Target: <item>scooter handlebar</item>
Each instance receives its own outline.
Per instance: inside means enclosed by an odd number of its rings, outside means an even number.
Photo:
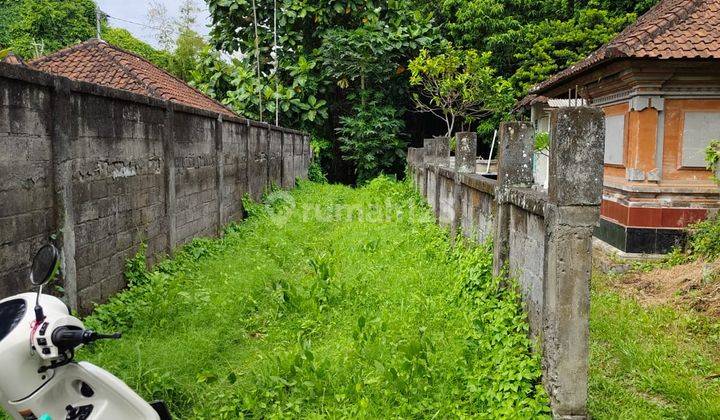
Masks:
[[[122,334],[118,332],[113,334],[100,334],[91,330],[84,330],[72,327],[58,327],[53,332],[51,336],[52,343],[61,350],[69,349],[73,349],[83,344],[87,344],[102,339],[117,339],[121,338]]]

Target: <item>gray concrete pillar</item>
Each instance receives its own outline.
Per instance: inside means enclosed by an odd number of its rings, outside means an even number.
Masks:
[[[477,133],[473,132],[462,132],[457,133],[455,168],[456,172],[461,173],[474,173],[476,167],[477,145]]]
[[[423,167],[423,186],[422,195],[430,204],[430,197],[428,197],[428,186],[430,165],[434,163],[435,157],[435,144],[434,139],[430,138],[426,138],[423,142],[424,155],[422,169]]]
[[[167,251],[171,256],[177,243],[176,220],[176,194],[175,179],[176,171],[175,166],[174,111],[172,103],[167,100],[164,114],[164,118],[162,134],[163,142],[164,167],[165,181],[165,215],[166,219]]]
[[[459,132],[456,136],[455,171],[455,177],[453,187],[453,220],[451,226],[451,242],[454,244],[463,215],[462,202],[462,193],[463,187],[461,181],[462,174],[474,173],[476,165],[477,145],[477,133],[473,132]]]
[[[451,153],[450,141],[450,137],[437,137],[434,139],[435,143],[435,151],[436,163],[439,165],[449,165]]]
[[[532,162],[534,143],[534,129],[532,124],[524,122],[507,122],[500,124],[498,148],[498,179],[495,193],[497,206],[497,212],[495,220],[494,245],[494,260],[493,271],[495,275],[499,275],[506,264],[509,256],[509,237],[510,205],[507,200],[510,187],[529,187],[533,183]]]
[[[451,150],[450,145],[450,138],[446,137],[434,137],[435,153],[435,165],[434,169],[435,173],[435,195],[434,200],[435,218],[438,223],[440,220],[440,209],[442,180],[439,169],[442,166],[449,166]]]
[[[599,208],[602,198],[604,143],[604,119],[602,110],[588,108],[562,108],[558,112],[550,149],[549,202],[546,208],[545,220],[546,224],[543,320],[543,382],[550,396],[554,418],[587,418],[590,287],[592,263],[592,235],[599,218]]]
[[[223,226],[225,222],[224,211],[224,202],[225,198],[224,189],[224,156],[223,133],[223,119],[221,114],[218,114],[215,124],[214,138],[215,142],[216,183],[217,205],[217,234],[220,235],[223,230]]]
[[[435,144],[434,139],[430,138],[423,139],[424,161],[425,164],[433,163],[435,158]]]
[[[55,223],[59,230],[56,241],[61,253],[61,262],[63,282],[63,286],[68,305],[74,310],[78,310],[79,306],[75,252],[75,209],[73,205],[73,182],[72,178],[74,162],[72,139],[77,136],[77,120],[73,116],[73,110],[69,80],[61,78],[53,78],[53,90],[51,100],[52,113],[51,143],[53,171]]]

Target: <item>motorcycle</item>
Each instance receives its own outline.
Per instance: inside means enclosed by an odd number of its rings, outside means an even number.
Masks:
[[[82,321],[72,315],[69,307],[57,297],[41,293],[43,286],[59,272],[59,251],[52,245],[44,245],[33,258],[30,274],[31,283],[38,288],[37,293],[24,293],[0,300],[0,405],[15,420],[96,420],[133,419],[166,420],[172,417],[163,401],[148,403],[116,376],[90,363],[74,361],[75,349],[101,339],[120,339],[121,333],[101,334],[84,328]]]

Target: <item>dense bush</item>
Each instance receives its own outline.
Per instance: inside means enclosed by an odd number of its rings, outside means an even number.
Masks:
[[[401,131],[404,127],[404,123],[396,109],[392,106],[383,104],[378,96],[366,102],[357,104],[351,116],[341,117],[340,127],[337,129],[344,158],[354,164],[357,182],[362,183],[375,177],[382,172],[398,173],[404,165],[405,150],[407,143],[401,137]]]
[[[694,224],[690,227],[689,251],[694,255],[713,260],[720,256],[720,216],[716,216]]]
[[[54,0],[0,0],[0,48],[11,48],[15,54],[23,58],[29,59],[58,50],[67,46],[87,40],[95,35],[95,3],[91,0],[64,1]]]

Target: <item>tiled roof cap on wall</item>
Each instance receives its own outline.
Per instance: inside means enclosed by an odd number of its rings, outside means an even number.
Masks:
[[[92,39],[82,43],[30,61],[28,66],[42,71],[76,80],[92,83],[112,88],[125,90],[159,99],[166,100],[230,116],[237,116],[233,111],[176,77],[161,69],[145,59],[134,54],[97,39]]]

